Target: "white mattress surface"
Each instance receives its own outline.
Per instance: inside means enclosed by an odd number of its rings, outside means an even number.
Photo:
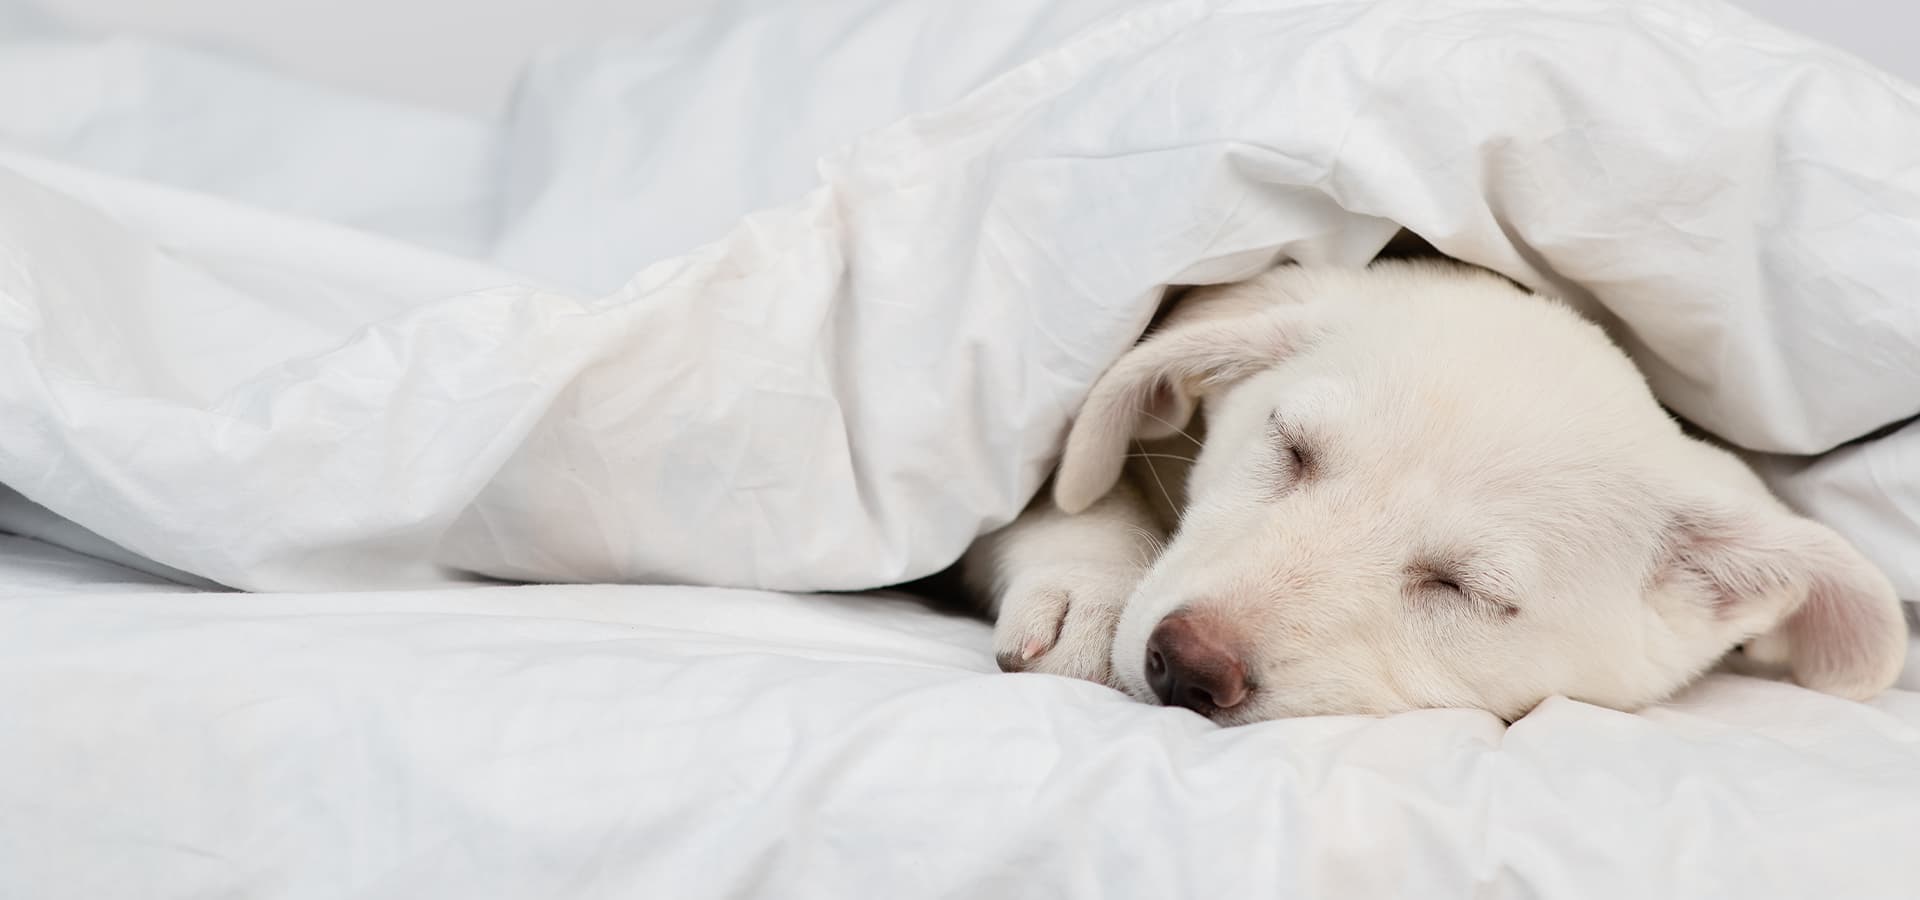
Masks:
[[[175,594],[155,579],[24,539],[0,538],[0,709],[0,896],[43,898],[271,898],[960,897],[1484,896],[1495,897],[1906,897],[1920,884],[1920,860],[1907,849],[1920,827],[1920,694],[1897,690],[1863,706],[1760,680],[1721,675],[1640,716],[1553,700],[1509,728],[1481,712],[1436,711],[1378,719],[1324,717],[1221,730],[1185,710],[1145,707],[1091,683],[992,672],[987,625],[898,599],[642,587],[494,587],[422,592],[295,595]]]

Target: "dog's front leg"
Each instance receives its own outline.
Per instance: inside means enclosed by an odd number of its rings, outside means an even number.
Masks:
[[[1128,598],[1151,564],[1165,533],[1135,489],[1123,479],[1107,496],[1083,512],[1071,516],[1057,509],[1046,490],[1011,524],[974,542],[962,564],[968,588],[995,620],[994,647],[1000,667],[1007,671],[1037,671],[1111,684],[1111,653],[1115,628]]]

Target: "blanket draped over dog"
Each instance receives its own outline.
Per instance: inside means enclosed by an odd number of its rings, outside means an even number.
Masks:
[[[1165,285],[1237,280],[1279,260],[1362,265],[1403,226],[1454,256],[1565,297],[1610,328],[1674,412],[1749,451],[1785,498],[1846,534],[1920,600],[1920,425],[1920,318],[1920,92],[1853,59],[1763,25],[1718,3],[1665,0],[1292,0],[846,0],[788,6],[768,0],[649,44],[551,55],[532,70],[501,129],[346,98],[210,57],[138,43],[41,34],[0,43],[0,383],[0,481],[19,493],[4,518],[60,542],[87,539],[43,508],[142,558],[240,589],[336,590],[434,583],[455,570],[519,580],[673,582],[795,590],[874,588],[938,571],[1033,496],[1089,383],[1143,331]]]

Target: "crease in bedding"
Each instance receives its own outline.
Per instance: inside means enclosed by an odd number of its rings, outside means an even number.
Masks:
[[[1853,704],[1779,683],[1718,673],[1637,716],[1554,699],[1511,726],[1475,710],[1287,720],[1225,730],[1086,682],[995,672],[988,625],[898,596],[840,595],[930,574],[1027,503],[1089,382],[1141,332],[1167,284],[1233,281],[1282,259],[1359,265],[1405,226],[1443,251],[1564,296],[1611,329],[1675,411],[1748,452],[1787,500],[1846,534],[1920,601],[1920,254],[1920,93],[1862,63],[1706,0],[1170,0],[736,0],[657,37],[547,52],[529,66],[509,116],[490,123],[339,93],[206,51],[53,29],[0,3],[0,531],[0,600],[0,897],[659,897],[1912,896],[1920,882],[1920,665],[1874,702]]]
[[[457,572],[525,581],[683,583],[798,591],[867,589],[928,576],[1022,507],[1046,472],[1067,419],[1094,376],[1141,332],[1164,285],[1238,279],[1278,259],[1359,265],[1404,226],[1447,253],[1563,296],[1608,326],[1673,410],[1740,448],[1788,460],[1762,469],[1797,506],[1843,531],[1918,598],[1914,425],[1794,466],[1920,411],[1920,307],[1912,302],[1920,219],[1920,92],[1854,60],[1710,2],[1389,0],[1377,3],[833,0],[800,11],[747,2],[655,39],[545,55],[528,73],[513,114],[496,127],[311,88],[239,63],[142,41],[27,32],[0,43],[7,157],[0,171],[0,283],[13,311],[0,335],[0,400],[18,426],[0,437],[0,483],[133,554],[216,583],[251,590],[371,589],[444,583]],[[969,34],[949,54],[900,54],[930,33]],[[343,138],[389,151],[346,153]]]

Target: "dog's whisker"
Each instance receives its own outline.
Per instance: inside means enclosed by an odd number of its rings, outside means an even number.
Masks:
[[[1145,544],[1143,557],[1135,561],[1142,566],[1149,566],[1161,555],[1165,552],[1165,542],[1161,537],[1149,529],[1138,526],[1131,526],[1130,533],[1139,538]]]
[[[1147,466],[1149,471],[1156,485],[1160,491],[1169,509],[1178,509],[1179,505],[1174,501],[1155,467]],[[1145,449],[1136,441],[1136,446],[1142,454],[1146,453]]]
[[[1192,458],[1169,453],[1143,452],[1128,453],[1128,458],[1151,459],[1170,459],[1189,464],[1193,464],[1196,461]]]
[[[1139,414],[1155,421],[1171,429],[1177,434],[1196,446],[1200,446],[1202,442],[1183,429],[1171,422],[1154,414],[1143,407],[1137,410]]]

